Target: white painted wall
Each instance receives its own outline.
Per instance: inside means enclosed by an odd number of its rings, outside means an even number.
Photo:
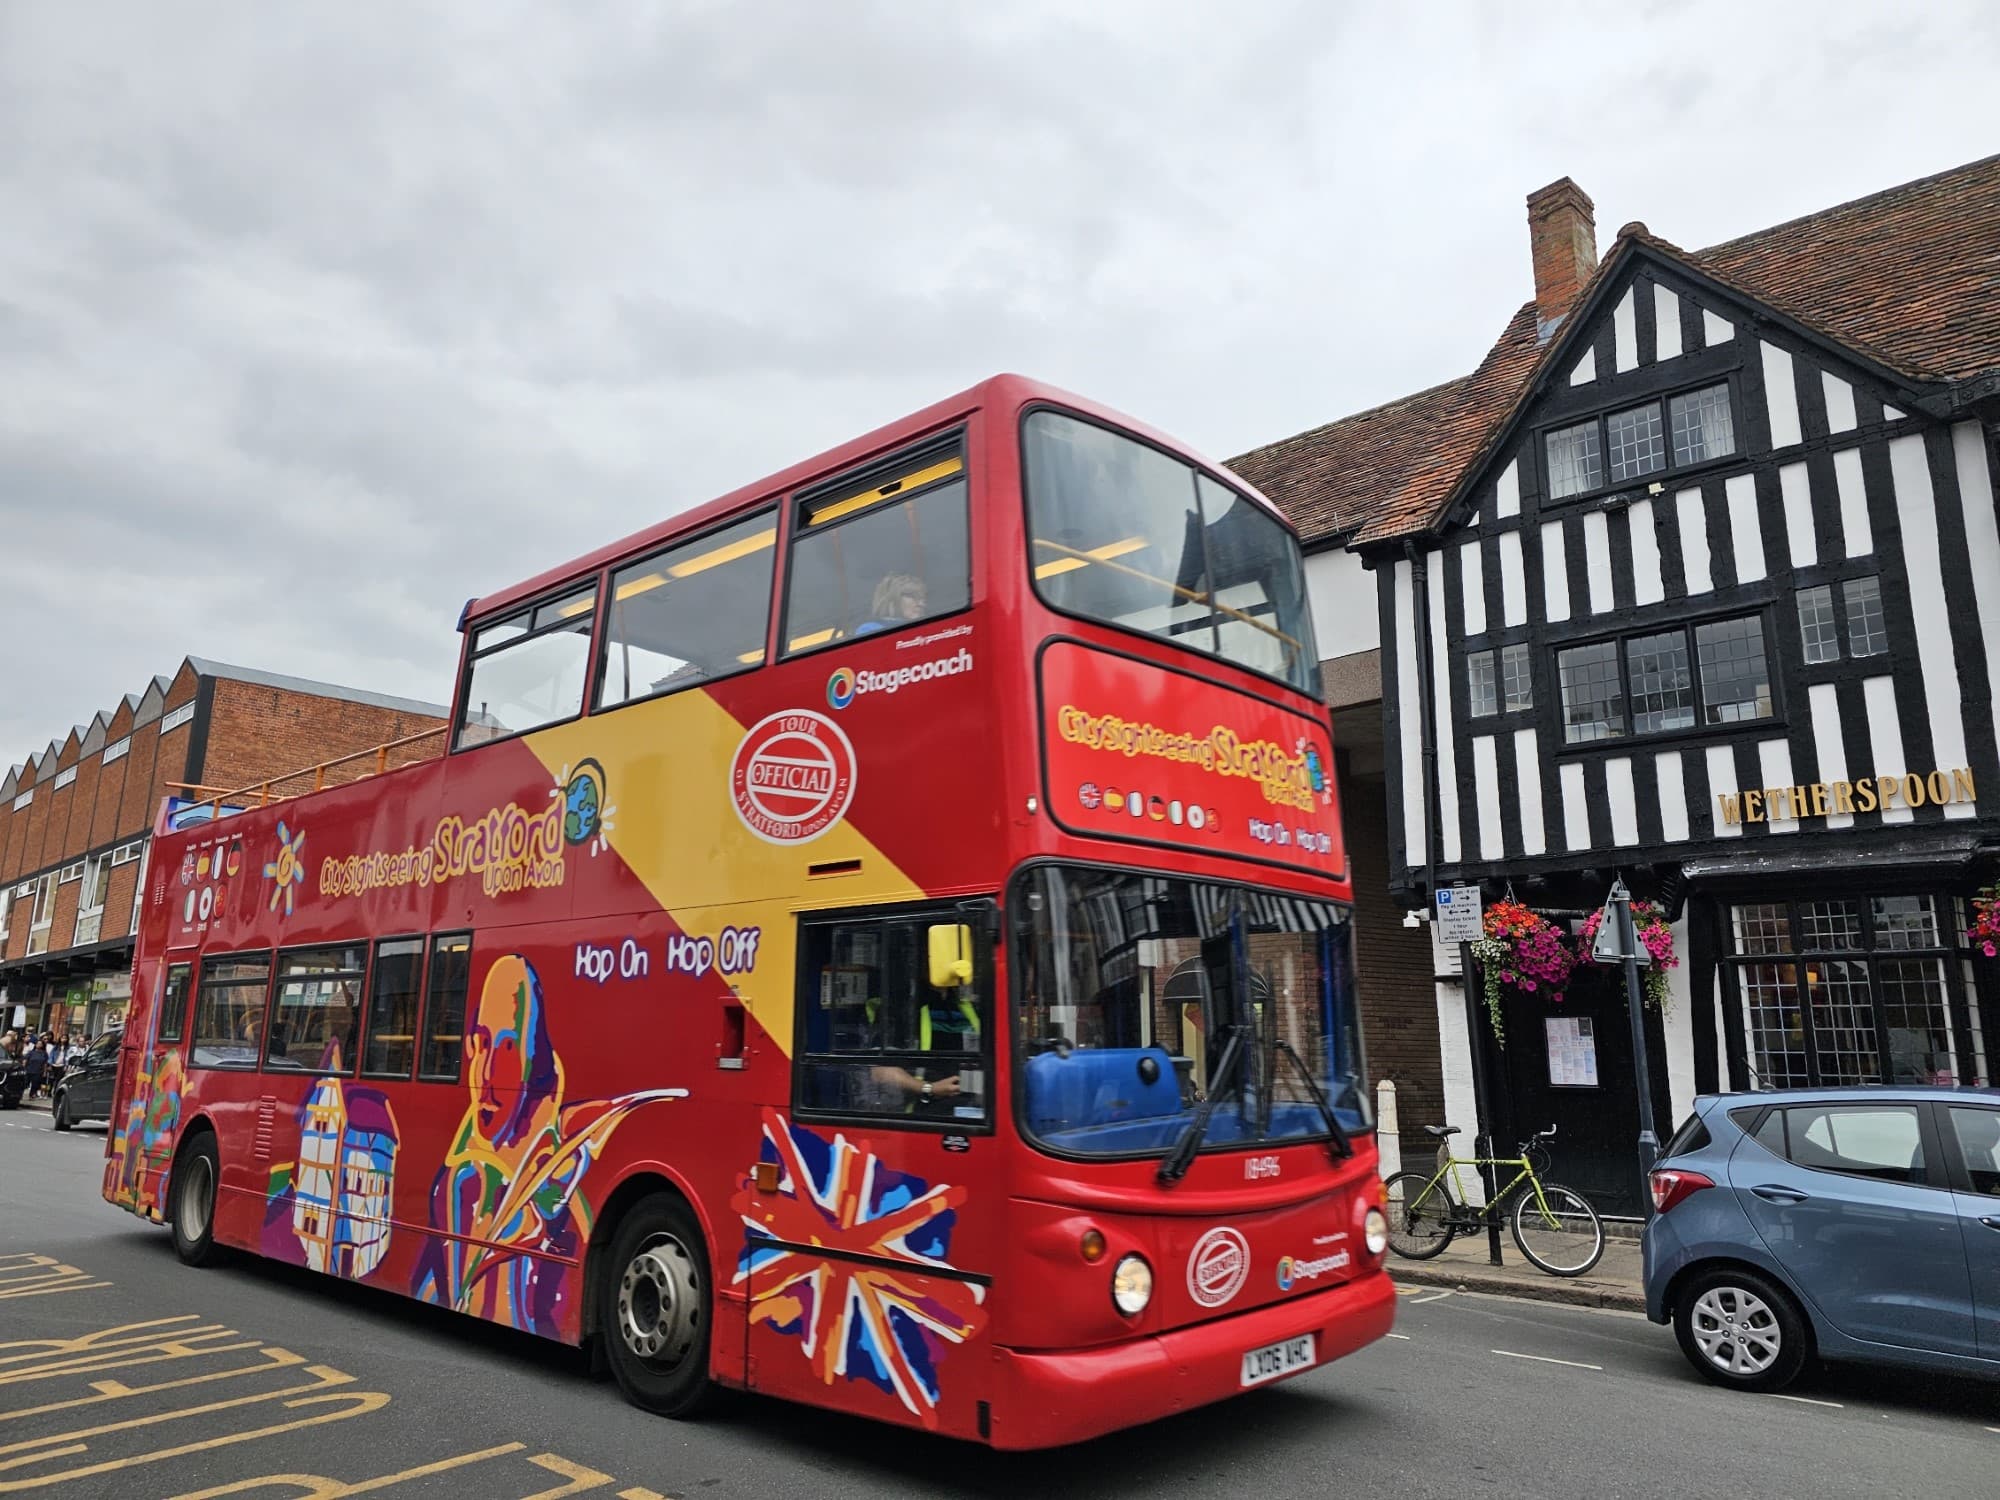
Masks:
[[[1672,926],[1676,954],[1681,960],[1679,966],[1667,971],[1669,996],[1664,1024],[1671,1119],[1655,1123],[1663,1144],[1689,1110],[1696,1093],[1692,1008],[1689,978],[1690,935],[1688,921],[1684,918]]]
[[[1445,1110],[1444,1124],[1458,1126],[1461,1134],[1452,1141],[1464,1154],[1471,1154],[1471,1144],[1478,1130],[1471,1047],[1463,983],[1456,979],[1439,979],[1435,984]],[[1483,1183],[1475,1171],[1460,1171],[1459,1185],[1473,1204],[1482,1205],[1485,1200]],[[1410,1120],[1406,1129],[1433,1122]]]
[[[1309,554],[1304,561],[1309,604],[1320,657],[1329,660],[1381,646],[1376,575],[1363,567],[1360,557],[1341,548]]]

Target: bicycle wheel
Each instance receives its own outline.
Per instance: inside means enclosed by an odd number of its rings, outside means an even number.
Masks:
[[[1390,1247],[1401,1257],[1418,1260],[1433,1258],[1442,1252],[1454,1238],[1456,1206],[1446,1179],[1434,1180],[1422,1172],[1410,1171],[1393,1175],[1385,1184],[1386,1212],[1390,1226]]]
[[[1518,1192],[1511,1216],[1512,1237],[1525,1257],[1546,1273],[1560,1277],[1577,1277],[1589,1271],[1601,1258],[1605,1242],[1603,1226],[1594,1208],[1578,1192],[1558,1184],[1542,1183],[1539,1199],[1531,1184]]]

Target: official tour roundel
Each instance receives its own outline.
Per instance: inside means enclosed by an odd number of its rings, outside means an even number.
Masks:
[[[826,716],[810,710],[787,710],[767,716],[748,731],[734,753],[730,772],[732,799],[740,819],[754,835],[776,845],[802,844],[815,840],[840,821],[852,802],[858,775],[853,747],[844,732]]]

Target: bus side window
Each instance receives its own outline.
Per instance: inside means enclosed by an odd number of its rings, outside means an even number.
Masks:
[[[416,1061],[419,1007],[421,998],[425,941],[420,937],[386,939],[376,944],[362,1067],[365,1076],[409,1080]]]
[[[963,459],[956,438],[951,443],[904,455],[861,476],[843,479],[804,496],[796,504],[781,647],[786,654],[812,649],[835,640],[895,630],[964,608],[970,601],[968,492]]]
[[[471,638],[462,710],[452,748],[460,750],[577,717],[583,712],[596,600],[595,582],[579,589],[479,627]]]
[[[986,1094],[989,970],[977,961],[970,982],[934,985],[929,959],[931,927],[960,925],[956,911],[872,917],[858,915],[834,921],[808,923],[802,935],[805,993],[801,995],[796,1101],[802,1113],[879,1117],[960,1127],[982,1124],[988,1119]]]
[[[427,997],[423,1014],[423,1043],[419,1073],[421,1080],[458,1082],[462,1068],[466,1002],[469,985],[471,934],[462,933],[435,937],[431,941]]]
[[[269,952],[208,957],[203,960],[198,1003],[196,1007],[191,1061],[194,1066],[256,1069],[261,1054],[271,963]]]
[[[767,510],[723,529],[623,567],[613,575],[597,706],[604,709],[745,671],[764,662],[777,524],[775,511]]]
[[[170,966],[158,1001],[158,1016],[157,1039],[161,1044],[176,1044],[182,1040],[185,1032],[192,964],[178,963]]]

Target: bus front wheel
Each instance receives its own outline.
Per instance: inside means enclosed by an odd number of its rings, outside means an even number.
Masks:
[[[186,1265],[201,1266],[214,1263],[221,1254],[214,1241],[215,1217],[219,1178],[219,1159],[214,1135],[205,1131],[188,1144],[176,1160],[171,1173],[171,1236],[176,1253]]]
[[[674,1417],[693,1415],[710,1393],[708,1371],[713,1303],[705,1239],[690,1209],[674,1195],[657,1193],[636,1203],[620,1220],[611,1241],[609,1258],[599,1282],[599,1320],[611,1369],[626,1398],[641,1409]]]

